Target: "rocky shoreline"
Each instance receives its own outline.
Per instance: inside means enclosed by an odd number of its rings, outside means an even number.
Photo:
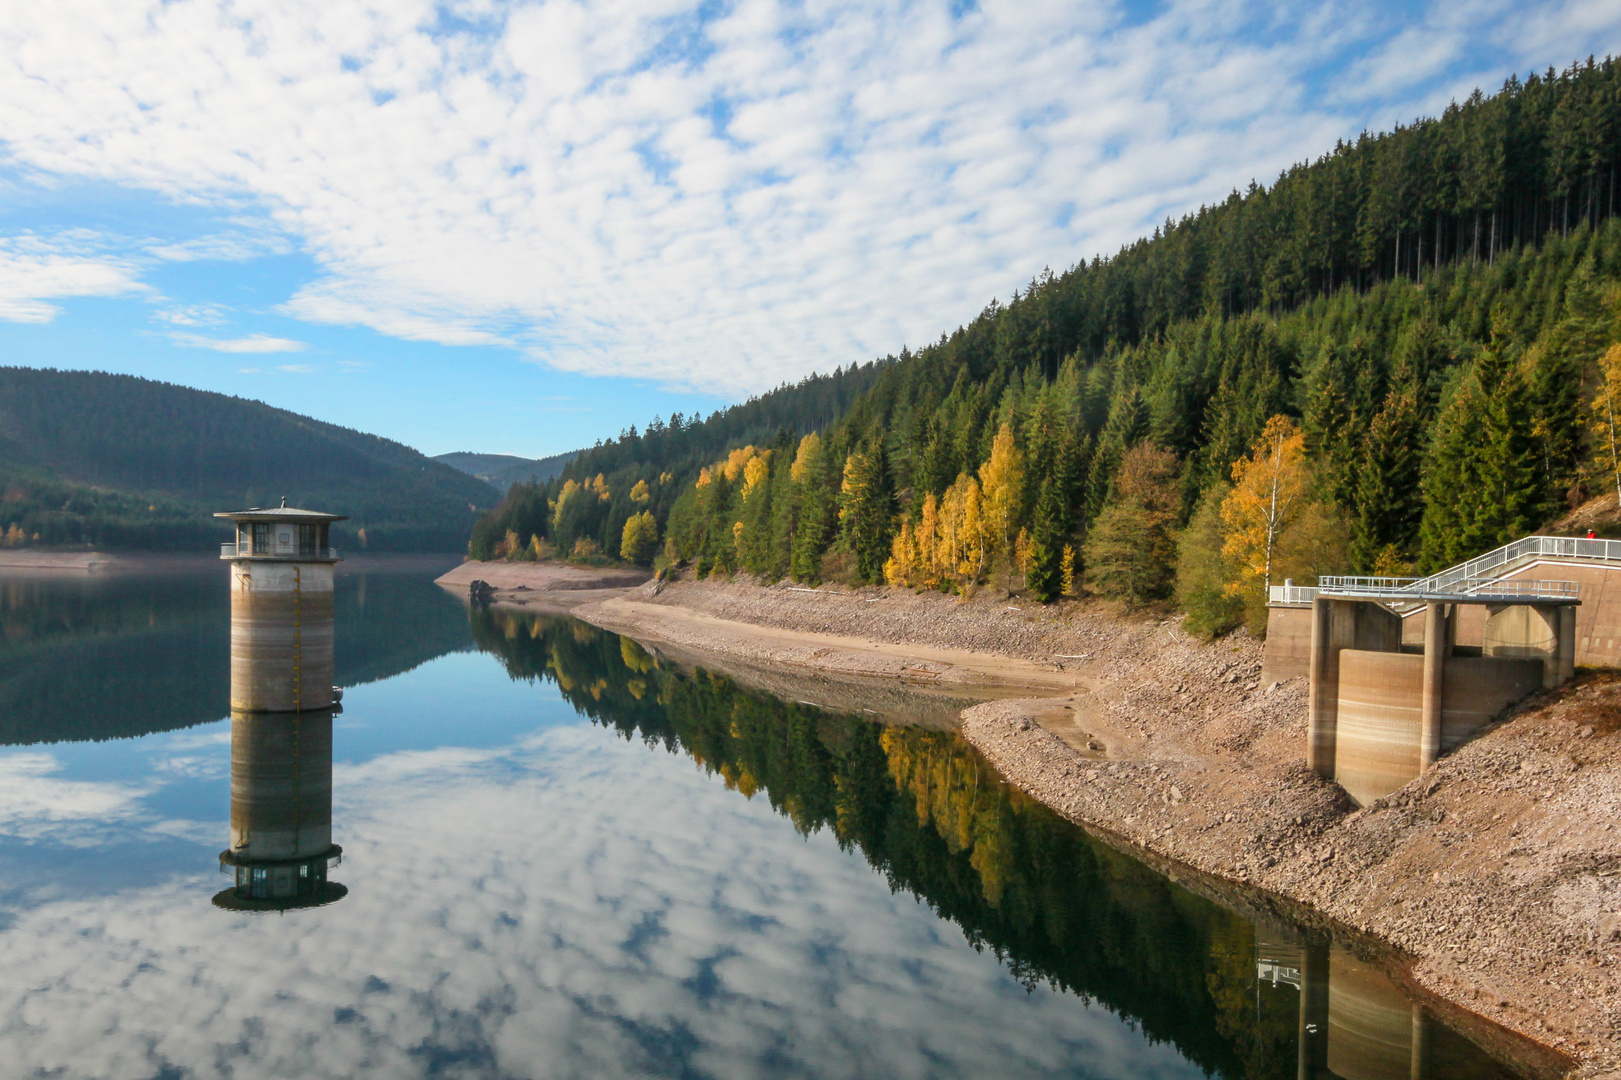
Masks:
[[[740,581],[649,583],[578,605],[573,613],[608,629],[756,664],[941,683],[995,682],[1002,697],[963,710],[960,730],[1008,780],[1072,820],[1102,831],[1153,859],[1317,913],[1398,951],[1408,979],[1428,993],[1577,1061],[1580,1077],[1608,1076],[1621,1067],[1621,682],[1608,673],[1585,673],[1563,688],[1531,698],[1418,781],[1362,809],[1304,767],[1305,682],[1260,684],[1261,644],[1241,634],[1207,645],[1183,633],[1177,619],[1124,614],[1106,604],[1073,602],[1047,606],[984,594],[968,603],[904,590],[762,586]]]

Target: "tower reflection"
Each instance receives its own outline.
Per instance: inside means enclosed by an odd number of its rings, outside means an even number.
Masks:
[[[221,872],[234,874],[235,884],[212,898],[217,907],[245,911],[276,911],[319,906],[337,901],[347,894],[345,886],[327,879],[327,870],[341,862],[341,848],[332,843],[331,814],[333,709],[286,713],[232,712],[231,847],[220,854]]]
[[[1294,987],[1299,996],[1296,1080],[1451,1080],[1456,1077],[1509,1079],[1513,1072],[1486,1057],[1444,1026],[1435,1023],[1388,975],[1325,939],[1291,933],[1279,927],[1257,928],[1257,979],[1260,987]]]

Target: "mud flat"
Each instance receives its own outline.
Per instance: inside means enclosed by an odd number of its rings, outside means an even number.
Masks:
[[[965,709],[961,731],[1013,783],[1076,822],[1104,831],[1152,858],[1298,906],[1393,948],[1410,982],[1461,1012],[1504,1027],[1578,1063],[1578,1076],[1608,1076],[1621,1069],[1621,680],[1609,673],[1583,673],[1573,684],[1532,698],[1414,783],[1362,809],[1304,767],[1306,696],[1303,680],[1260,684],[1261,645],[1241,634],[1207,646],[1181,631],[1178,620],[1123,615],[1107,605],[1069,602],[1049,607],[984,595],[968,603],[908,591],[762,586],[740,581],[654,583],[581,605],[573,613],[607,629],[755,664],[902,680],[997,687],[1005,697]]]

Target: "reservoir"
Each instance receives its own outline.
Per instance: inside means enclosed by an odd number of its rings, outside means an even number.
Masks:
[[[1387,959],[1321,925],[1303,925],[1270,901],[1171,878],[1010,789],[949,727],[945,703],[804,683],[771,688],[696,667],[561,615],[475,608],[432,584],[433,568],[362,560],[338,568],[334,670],[342,707],[268,725],[231,711],[228,578],[216,559],[134,575],[0,578],[0,1037],[7,1075],[68,1077],[698,1077],[1479,1078],[1556,1076],[1563,1062],[1476,1020],[1408,996]],[[254,840],[284,844],[303,886],[261,889],[229,852]]]

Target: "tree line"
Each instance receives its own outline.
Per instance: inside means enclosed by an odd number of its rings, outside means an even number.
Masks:
[[[875,582],[964,593],[986,586],[1022,588],[1043,599],[1089,590],[1136,604],[1175,598],[1205,633],[1264,618],[1265,585],[1330,571],[1408,573],[1439,568],[1544,525],[1598,493],[1621,490],[1614,402],[1621,401],[1621,228],[1615,217],[1615,152],[1621,137],[1621,67],[1609,59],[1519,80],[1393,132],[1366,136],[1162,229],[1116,254],[1038,280],[938,342],[873,366],[870,383],[831,424],[791,424],[714,449],[691,476],[651,467],[581,470],[552,484],[515,488],[475,534],[474,555],[575,549],[589,522],[598,552],[693,565],[698,573],[748,571],[768,580]]]

